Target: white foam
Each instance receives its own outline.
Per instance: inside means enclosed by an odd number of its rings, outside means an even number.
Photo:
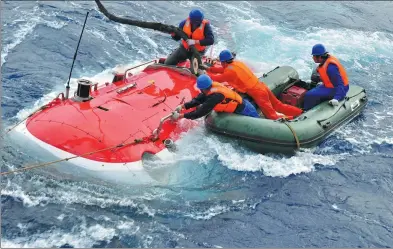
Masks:
[[[232,200],[232,203],[235,204],[240,203],[244,203],[245,202],[244,198],[243,200]]]
[[[62,214],[58,216],[57,219],[61,221],[65,218],[66,215],[64,214]]]
[[[41,20],[42,23],[51,28],[58,29],[60,29],[67,25],[67,23],[62,21],[53,21]]]
[[[208,220],[218,215],[229,211],[231,209],[227,206],[226,206],[216,205],[218,206],[211,207],[207,210],[205,211],[192,213],[190,214],[186,214],[183,216],[188,217],[189,217],[193,219],[200,220]]]
[[[17,226],[21,231],[22,233],[26,231],[30,226],[30,224],[26,224],[18,223]]]
[[[16,116],[18,120],[22,120],[28,117],[29,115],[37,110],[44,105],[48,103],[56,97],[58,93],[56,92],[52,92],[45,95],[41,98],[36,101],[33,105],[27,108],[25,108],[19,111],[16,115]],[[76,82],[76,79],[73,79],[73,82]]]
[[[94,30],[86,30],[88,34],[89,33],[90,33],[96,37],[104,41],[109,41],[106,38],[105,33],[102,32],[96,29],[92,29]]]
[[[252,16],[258,14],[251,8],[253,7],[249,2],[247,7],[247,2],[243,2],[239,5],[237,1],[236,4],[235,4],[228,2],[218,2],[217,4],[221,5],[224,12],[222,14],[226,13],[227,14],[225,18],[228,20],[234,21],[233,16],[234,16],[238,17],[235,19],[240,20],[238,19],[242,20],[252,18]],[[232,15],[228,14],[231,13]]]
[[[72,1],[69,2],[69,3],[78,9],[83,9],[82,5],[79,4]],[[98,11],[98,8],[97,9]]]
[[[38,206],[45,206],[49,204],[58,204],[63,205],[80,204],[86,206],[97,206],[104,209],[116,206],[135,208],[137,213],[147,215],[153,217],[157,211],[143,203],[145,200],[154,199],[160,199],[165,200],[161,192],[156,195],[150,194],[135,197],[128,194],[123,194],[114,189],[83,182],[60,181],[52,179],[48,179],[38,175],[30,180],[35,184],[27,190],[23,189],[17,182],[8,181],[8,185],[1,189],[1,195],[6,195],[20,200],[25,207]],[[64,213],[56,218],[62,221],[65,217]],[[106,221],[111,220],[107,217],[104,216],[99,219]],[[49,184],[51,187],[45,187]],[[41,190],[45,188],[45,192]]]
[[[179,6],[186,7],[188,8],[195,7],[196,3],[193,1],[178,1],[177,3]]]
[[[368,113],[368,118],[360,122],[354,123],[349,124],[343,129],[338,130],[337,135],[356,146],[355,150],[362,154],[369,153],[373,149],[373,145],[377,145],[388,144],[393,145],[393,132],[391,129],[391,121],[393,117],[392,113],[388,112],[393,108],[389,106],[383,112],[379,111],[375,111],[374,113]]]
[[[240,20],[239,24],[246,28],[242,31],[247,33],[249,32],[253,32],[258,31],[263,32],[266,34],[275,35],[278,31],[277,27],[276,26],[260,24],[262,20],[260,19],[251,18],[251,19],[244,20]],[[290,37],[286,37],[286,38],[291,39]]]
[[[152,31],[147,31],[144,29],[138,27],[139,31],[139,32],[136,34],[140,37],[145,41],[155,48],[156,50],[158,47],[158,46],[146,33],[150,32]]]
[[[217,157],[221,164],[232,170],[253,172],[262,171],[266,176],[279,177],[286,177],[292,174],[296,174],[314,171],[314,165],[319,164],[327,166],[333,165],[343,158],[344,154],[330,155],[322,155],[314,154],[314,151],[310,149],[305,149],[288,158],[288,157],[265,155],[253,152],[243,147],[239,147],[236,142],[223,142],[218,135],[205,136],[206,129],[201,124],[185,135],[177,143],[179,148],[177,152],[174,161],[165,162],[172,165],[175,161],[190,160],[195,161],[199,164],[209,164],[213,159]]]
[[[311,152],[313,151],[299,152],[296,155],[289,158],[283,157],[275,157],[249,152],[244,150],[240,150],[236,144],[230,143],[221,144],[217,147],[217,140],[213,139],[208,139],[209,147],[214,149],[218,155],[218,159],[226,166],[231,169],[241,171],[263,171],[264,174],[268,176],[279,177],[285,177],[293,174],[297,174],[307,172],[311,172],[314,168],[314,164],[333,165],[339,160],[332,156],[316,155]]]
[[[11,38],[12,42],[3,46],[1,53],[1,66],[4,64],[9,53],[11,51],[18,45],[23,42],[28,35],[32,34],[36,26],[40,24],[43,24],[51,28],[60,29],[68,24],[64,22],[60,21],[49,21],[42,18],[41,15],[45,15],[45,13],[39,10],[39,6],[35,6],[32,11],[28,12],[20,12],[21,19],[14,20],[13,23],[21,22],[23,24],[20,24],[15,32],[12,32],[13,37]]]
[[[27,16],[27,19],[30,19],[30,21],[19,25],[19,27],[16,32],[13,32],[13,38],[11,43],[4,46],[3,47],[1,54],[1,67],[5,62],[5,60],[9,52],[22,42],[26,37],[27,35],[31,34],[34,29],[41,19],[36,15],[37,13],[38,7],[35,7],[30,15]],[[26,20],[19,20],[19,19],[14,21],[15,23],[19,22],[23,22]]]
[[[127,26],[123,24],[117,24],[116,26],[115,24],[115,29],[120,35],[127,44],[133,44],[128,37],[127,30]]]
[[[115,236],[115,229],[111,228],[106,228],[98,224],[95,225],[90,227],[86,230],[86,234],[89,234],[93,240],[98,241],[104,240],[109,242],[109,240]]]
[[[11,241],[7,239],[2,239],[2,247],[9,248],[48,248],[59,247],[66,244],[70,245],[76,248],[88,248],[94,245],[98,241],[105,241],[109,242],[116,234],[116,229],[109,227],[105,227],[101,225],[97,224],[89,227],[86,226],[86,222],[84,222],[80,225],[74,226],[71,230],[71,232],[59,229],[55,229],[51,230],[38,234],[34,234],[27,237],[19,237],[15,238]]]
[[[356,61],[355,64],[367,69],[366,63],[370,63],[366,57],[366,55],[379,58],[391,58],[393,54],[393,40],[390,34],[378,31],[374,32],[352,30],[343,28],[342,30],[318,28],[318,27],[309,28],[305,31],[295,31],[267,24],[264,21],[257,18],[252,18],[245,20],[240,20],[237,24],[233,25],[231,30],[235,35],[236,46],[242,48],[239,52],[239,57],[245,56],[247,60],[251,60],[278,65],[289,64],[297,69],[301,77],[309,77],[312,69],[315,66],[310,55],[311,47],[317,43],[323,43],[332,54],[337,54],[342,61]]]
[[[32,196],[23,191],[21,186],[18,185],[14,183],[12,187],[1,188],[1,195],[8,195],[21,200],[24,206],[30,207],[32,206],[36,206],[48,200],[49,198],[48,199],[45,195],[37,196]]]

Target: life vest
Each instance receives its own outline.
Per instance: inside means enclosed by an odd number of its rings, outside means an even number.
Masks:
[[[190,18],[187,18],[185,23],[183,27],[183,30],[187,35],[190,39],[197,40],[203,40],[205,37],[204,32],[206,24],[210,22],[209,21],[205,19],[203,20],[201,24],[198,28],[194,30],[194,32],[191,31],[192,27],[191,23]],[[194,44],[195,48],[199,51],[204,51],[206,48],[206,46],[202,46],[198,44]],[[185,40],[182,40],[183,47],[184,46],[187,50],[189,47],[189,46]]]
[[[242,62],[238,61],[234,61],[226,67],[225,70],[231,70],[235,72],[237,76],[237,77],[229,82],[227,82],[239,92],[244,93],[256,86],[259,82],[258,78],[254,75],[254,73]]]
[[[219,93],[223,94],[225,98],[224,99],[221,103],[217,104],[213,109],[217,112],[222,112],[233,113],[236,109],[238,105],[243,103],[243,99],[242,98],[239,94],[232,90],[217,82],[213,82],[212,85],[211,89],[209,91],[206,95],[210,95],[214,93]]]
[[[323,65],[318,67],[317,70],[320,76],[320,78],[323,83],[325,87],[330,88],[334,88],[334,86],[330,80],[327,74],[327,70],[328,66],[330,63],[334,64],[338,67],[340,75],[343,81],[345,87],[346,86],[348,85],[348,79],[347,74],[344,68],[341,64],[338,59],[333,56],[329,55],[329,56]]]

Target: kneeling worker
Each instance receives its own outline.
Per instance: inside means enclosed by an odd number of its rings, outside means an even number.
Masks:
[[[221,112],[234,113],[247,116],[260,118],[254,106],[247,100],[242,98],[239,94],[232,90],[217,82],[213,82],[211,78],[207,75],[202,75],[197,78],[197,86],[201,91],[201,93],[190,101],[182,105],[178,106],[172,116],[172,120],[177,120],[181,118],[192,119],[197,119],[208,114],[213,110],[217,112]],[[182,114],[178,113],[183,109],[188,109],[199,106],[196,110],[188,113]]]

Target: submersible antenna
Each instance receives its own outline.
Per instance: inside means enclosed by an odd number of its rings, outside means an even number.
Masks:
[[[79,46],[83,33],[87,19],[89,12],[87,12],[86,16],[82,30],[77,47],[74,55],[72,64],[71,69],[68,80],[67,84],[66,89],[65,99],[68,99],[69,95],[70,86],[69,85],[72,72],[72,71],[76,57],[78,50]]]

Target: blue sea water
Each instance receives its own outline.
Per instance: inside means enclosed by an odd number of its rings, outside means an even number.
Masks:
[[[261,155],[239,147],[233,142],[208,133],[201,122],[199,127],[186,134],[179,143],[175,159],[162,163],[164,168],[176,168],[176,176],[169,179],[167,184],[144,186],[119,186],[90,179],[77,179],[67,175],[57,174],[55,165],[45,169],[33,170],[1,178],[1,247],[393,247],[393,79],[393,2],[307,2],[205,2],[189,1],[125,2],[103,1],[109,11],[118,15],[146,21],[155,21],[176,25],[195,7],[202,9],[212,25],[216,36],[216,43],[211,53],[216,57],[220,50],[226,48],[237,51],[238,57],[245,60],[259,73],[264,73],[279,65],[293,65],[303,79],[308,79],[315,65],[310,57],[311,47],[316,43],[323,42],[330,52],[338,57],[346,68],[352,84],[360,85],[367,90],[369,102],[362,115],[330,136],[316,148],[299,152],[295,156]],[[86,12],[90,12],[73,71],[71,84],[75,89],[75,80],[81,76],[103,81],[112,79],[111,71],[119,67],[127,67],[168,54],[179,45],[166,34],[111,22],[100,13],[93,1],[1,1],[2,32],[1,65],[2,94],[1,99],[2,131],[17,123],[38,107],[52,99],[64,89]],[[1,159],[2,173],[32,163],[49,161],[53,158],[45,152],[40,154],[32,153],[15,142],[11,131],[2,142]]]

